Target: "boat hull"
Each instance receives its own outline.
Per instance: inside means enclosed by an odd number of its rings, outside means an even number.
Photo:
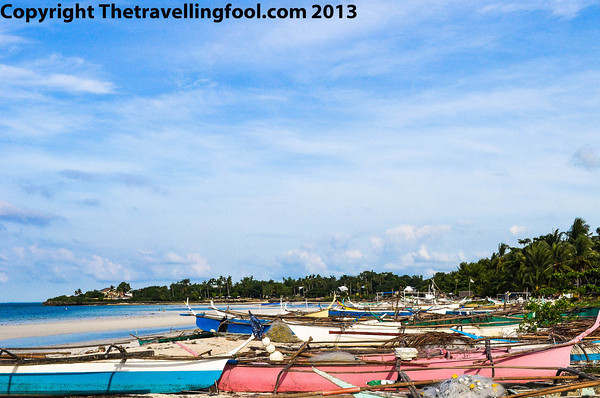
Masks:
[[[435,332],[456,333],[451,328],[443,325],[438,326],[416,327],[408,327],[400,323],[392,322],[370,323],[359,323],[341,324],[338,326],[329,326],[309,325],[286,321],[286,323],[297,337],[303,341],[307,341],[311,336],[314,342],[341,343],[356,343],[378,341],[386,341],[405,334],[414,334]],[[479,336],[488,337],[510,337],[515,335],[518,325],[493,326],[462,325],[458,327],[463,331]]]
[[[365,358],[371,360],[381,360],[382,364],[314,364],[306,363],[293,365],[288,369],[284,369],[285,364],[277,365],[262,363],[241,364],[234,361],[228,362],[218,383],[219,390],[230,392],[249,392],[266,393],[273,392],[279,374],[281,374],[277,392],[304,392],[332,390],[337,388],[336,384],[314,372],[312,366],[348,383],[358,386],[365,386],[367,382],[374,380],[397,380],[398,376],[395,359],[391,354],[386,356]],[[558,367],[568,367],[571,345],[506,357],[497,356],[492,366],[483,353],[458,354],[454,357],[448,356],[433,358],[424,358],[400,362],[400,368],[414,381],[446,380],[455,375],[468,374],[489,377],[515,377],[514,382],[524,377],[542,378],[555,375]]]
[[[252,334],[253,330],[252,322],[249,320],[233,318],[234,319],[215,318],[202,314],[196,314],[196,326],[200,329],[207,332],[215,332],[239,334],[244,334],[248,335]],[[265,320],[259,320],[263,326],[263,333],[266,333],[270,327],[269,321]]]
[[[227,361],[226,357],[217,359],[187,360],[148,360],[144,359],[110,360],[56,364],[20,365],[0,365],[0,395],[82,395],[144,393],[174,393],[182,391],[203,389],[211,386],[218,380]]]

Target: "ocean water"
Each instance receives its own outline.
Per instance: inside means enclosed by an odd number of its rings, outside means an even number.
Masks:
[[[104,319],[114,317],[130,317],[148,316],[165,311],[183,313],[189,312],[184,305],[106,305],[80,306],[43,306],[41,302],[32,302],[28,303],[0,303],[0,347],[34,347],[74,343],[83,343],[97,340],[129,338],[131,333],[143,335],[168,332],[181,329],[147,328],[141,328],[137,330],[122,330],[102,332],[76,333],[49,336],[12,339],[3,339],[2,332],[2,325],[10,325],[35,323],[34,327],[43,327],[45,322],[74,321],[88,319],[96,319],[100,322]],[[195,310],[200,311],[208,307],[194,306]]]
[[[56,322],[83,319],[110,317],[118,317],[151,315],[163,311],[168,311],[187,312],[185,305],[105,305],[83,306],[43,306],[42,303],[32,302],[34,303],[0,303],[0,325],[7,324],[13,324],[37,322]]]
[[[165,333],[172,331],[190,329],[185,327],[172,329],[158,328],[141,328],[134,331],[128,329],[104,332],[76,333],[49,336],[12,339],[5,339],[2,335],[2,326],[7,325],[36,323],[35,327],[43,327],[44,322],[50,322],[73,321],[85,319],[97,319],[100,323],[104,318],[119,317],[130,317],[149,316],[161,312],[188,313],[187,307],[183,305],[110,305],[72,306],[43,306],[41,302],[32,302],[28,303],[0,303],[0,348],[15,347],[36,347],[75,343],[82,343],[100,340],[121,340],[130,338],[132,333],[142,335]],[[253,308],[246,305],[216,305],[220,309],[245,310]],[[200,312],[210,309],[205,305],[192,305],[193,311]],[[306,304],[288,304],[288,308],[301,308]],[[261,308],[258,304],[255,308]],[[313,307],[312,303],[307,305]]]

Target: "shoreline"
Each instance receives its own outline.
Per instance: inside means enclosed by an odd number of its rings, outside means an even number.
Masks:
[[[163,305],[166,306],[173,306],[177,305],[181,306],[183,302],[148,301],[140,302],[136,301],[134,302],[127,300],[109,300],[97,301],[75,302],[58,302],[54,303],[46,301],[39,302],[22,302],[25,303],[40,303],[44,306],[56,307],[67,306],[65,307],[72,306],[117,306],[121,305],[126,306],[146,305],[159,306]],[[265,303],[270,303],[267,301],[258,301],[242,300],[238,301],[228,300],[212,300],[216,304],[240,304],[259,305]],[[211,305],[211,300],[207,301],[189,301],[190,305]],[[12,303],[11,301],[6,303]]]
[[[127,330],[134,331],[138,329],[163,328],[177,328],[188,327],[191,329],[196,328],[195,317],[169,313],[155,314],[144,316],[106,317],[102,317],[79,320],[40,322],[27,322],[16,324],[7,324],[1,325],[0,332],[0,344],[4,340],[38,337],[42,337],[80,333],[106,332],[110,331]]]

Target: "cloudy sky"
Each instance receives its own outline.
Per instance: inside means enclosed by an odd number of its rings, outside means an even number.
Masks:
[[[456,269],[459,263],[489,256],[502,242],[517,246],[517,239],[568,229],[575,217],[583,217],[594,230],[600,225],[600,0],[397,0],[354,0],[358,12],[355,19],[251,20],[170,20],[81,19],[68,23],[57,19],[40,22],[0,18],[0,301],[39,301],[56,295],[101,288],[126,280],[135,288],[189,278],[194,282],[221,275],[280,279],[285,276],[357,274],[364,270],[426,275]],[[317,2],[264,0],[262,7],[310,7]],[[57,3],[15,0],[12,7],[53,6]],[[144,0],[143,6],[181,6],[176,0]],[[256,6],[256,1],[239,0],[234,7]],[[208,0],[202,6],[222,7],[227,3]],[[139,3],[126,0],[115,4],[127,8]]]

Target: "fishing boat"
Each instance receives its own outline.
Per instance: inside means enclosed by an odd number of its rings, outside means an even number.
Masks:
[[[247,319],[242,319],[240,315],[236,315],[217,309],[211,300],[212,313],[198,313],[191,308],[187,300],[186,305],[191,314],[196,317],[196,326],[202,331],[217,333],[215,332],[238,334],[252,335],[253,331],[253,323],[252,319],[253,315],[248,311]],[[260,323],[262,330],[261,332],[266,333],[270,327],[272,320],[260,319],[254,317],[255,321]]]
[[[268,393],[277,392],[306,392],[336,389],[336,384],[316,372],[313,368],[356,386],[363,386],[370,381],[379,380],[400,380],[399,371],[403,371],[412,381],[442,380],[451,378],[454,374],[467,374],[491,377],[501,377],[516,381],[554,376],[559,368],[569,367],[571,348],[598,327],[600,323],[600,315],[591,327],[567,343],[556,345],[549,345],[531,350],[511,351],[510,347],[498,349],[489,348],[472,351],[451,352],[451,350],[439,349],[437,354],[422,352],[406,356],[406,351],[385,354],[357,356],[346,360],[316,360],[275,363],[267,361],[253,361],[232,360],[228,362],[218,383],[219,389],[223,391]]]
[[[337,308],[329,309],[329,316],[333,317],[356,318],[372,317],[377,318],[386,317],[397,317],[399,316],[404,317],[413,315],[415,312],[405,309],[391,309],[387,310],[366,308],[358,308],[353,306],[349,306],[342,302],[337,301]]]
[[[144,357],[118,354],[106,356],[102,355],[60,358],[29,359],[13,358],[0,360],[0,395],[79,395],[149,393],[172,393],[205,388],[211,386],[220,376],[229,357],[217,357],[205,359],[199,359],[191,357],[172,358]]]
[[[195,313],[196,321],[196,326],[200,329],[207,332],[215,332],[250,335],[253,331],[253,325],[251,319],[242,319],[234,317],[233,318],[223,317],[216,315],[204,313]],[[267,332],[271,325],[272,320],[259,319],[263,327],[263,332]]]
[[[455,333],[451,325],[443,325],[414,326],[399,322],[379,322],[375,321],[336,323],[324,325],[303,323],[285,319],[283,320],[297,337],[302,341],[306,341],[310,338],[317,342],[330,343],[355,343],[378,341],[384,341],[407,334],[418,334],[436,332]],[[515,336],[518,328],[518,323],[510,323],[506,324],[494,324],[490,326],[473,324],[457,325],[460,330],[464,332],[486,337],[501,338]]]
[[[102,354],[48,356],[44,353],[23,355],[14,353],[19,349],[0,349],[0,395],[63,395],[132,394],[145,394],[150,393],[159,394],[198,390],[212,386],[219,379],[228,360],[251,341],[255,336],[251,336],[239,346],[224,354],[205,358],[194,356],[155,356],[153,351],[126,352],[123,347],[112,345]],[[120,352],[110,352],[114,348]]]

